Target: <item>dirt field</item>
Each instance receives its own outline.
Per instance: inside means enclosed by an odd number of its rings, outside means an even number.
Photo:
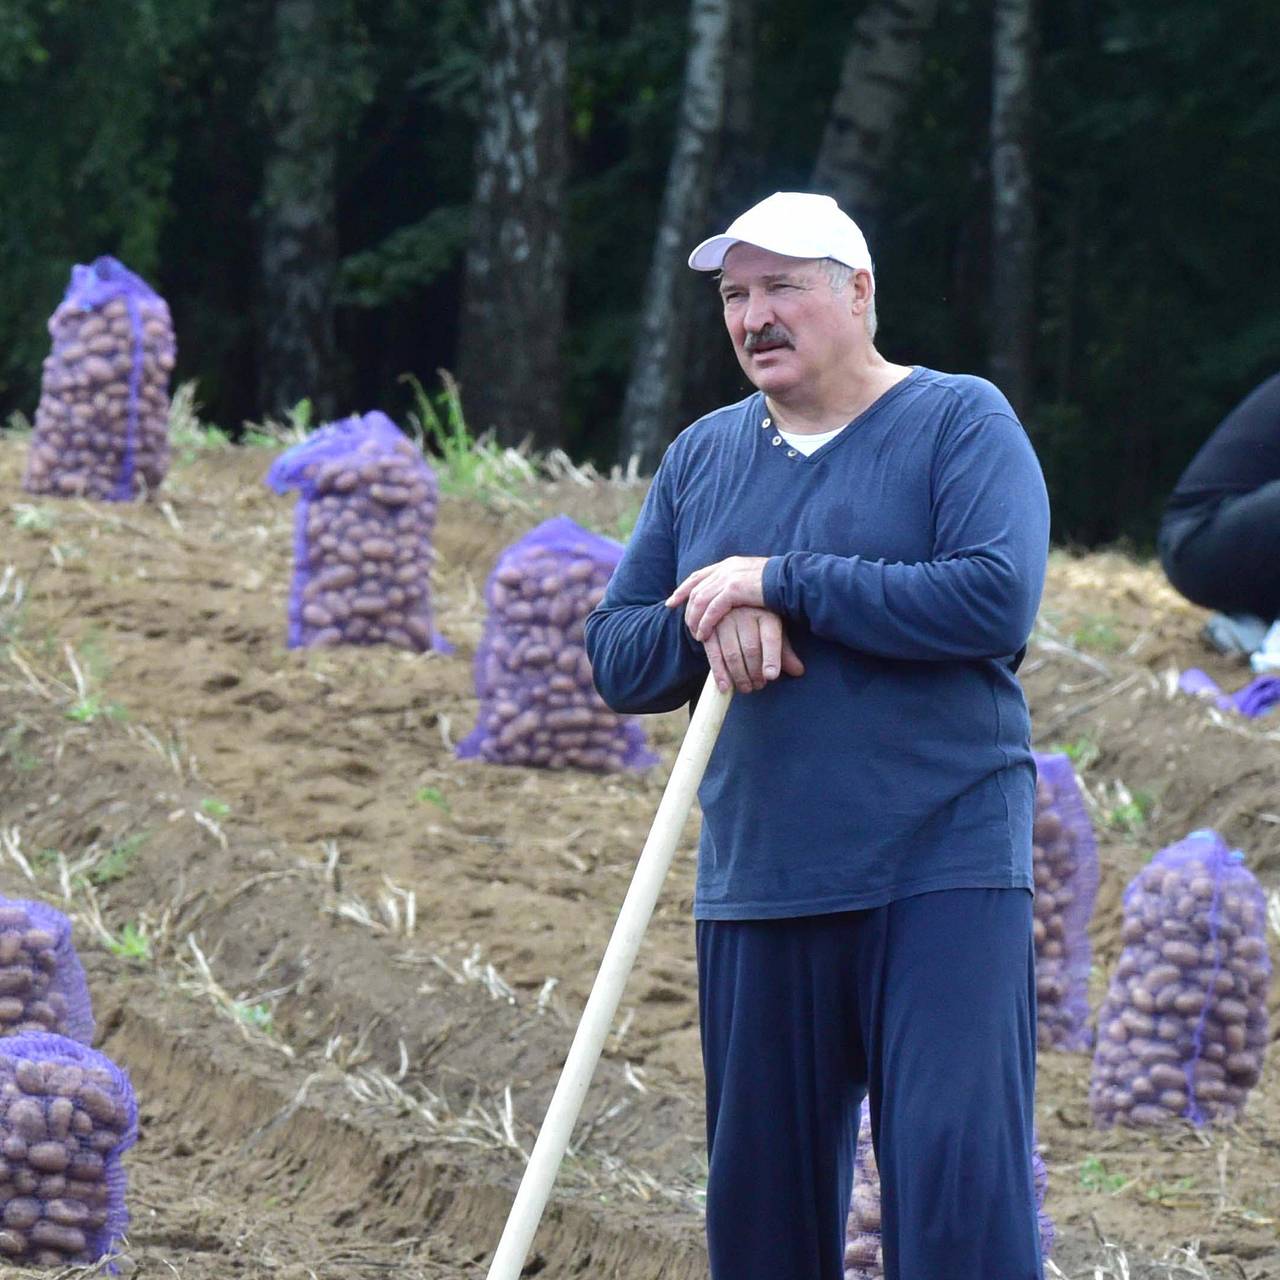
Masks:
[[[289,652],[283,646],[293,507],[262,486],[269,451],[187,448],[155,504],[30,503],[18,488],[26,442],[0,438],[0,894],[46,898],[75,916],[105,1051],[130,1070],[142,1104],[142,1139],[129,1160],[133,1222],[123,1271],[160,1277],[481,1277],[623,896],[684,724],[678,715],[647,724],[664,764],[643,775],[610,779],[456,762],[451,748],[475,723],[470,663],[483,621],[480,590],[495,553],[538,520],[561,511],[608,533],[635,512],[641,490],[621,485],[546,484],[500,506],[445,498],[438,532],[437,621],[457,653],[419,657],[379,648]],[[1055,558],[1039,628],[1023,671],[1040,749],[1067,744],[1079,759],[1102,849],[1103,883],[1094,922],[1096,1006],[1119,950],[1120,891],[1153,851],[1199,826],[1215,826],[1242,849],[1269,892],[1280,886],[1280,713],[1251,725],[1172,693],[1171,671],[1200,664],[1231,688],[1248,673],[1211,657],[1196,638],[1204,616],[1178,600],[1148,567],[1109,555]],[[705,1278],[699,1205],[704,1172],[691,913],[695,827],[691,824],[629,987],[528,1274],[645,1280]],[[1098,1131],[1089,1125],[1087,1055],[1042,1054],[1037,1112],[1060,1241],[1054,1260],[1068,1277],[1280,1277],[1280,1064],[1273,1053],[1241,1123],[1207,1133]]]

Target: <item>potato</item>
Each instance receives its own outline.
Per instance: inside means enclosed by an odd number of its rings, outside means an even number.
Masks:
[[[642,731],[633,719],[612,713],[596,693],[582,637],[586,617],[601,597],[622,551],[618,545],[584,530],[564,516],[543,523],[502,553],[485,586],[489,612],[476,663],[476,688],[481,704],[476,730],[458,747],[458,756],[496,763],[609,771],[652,764],[654,758],[645,750]]]
[[[1261,1072],[1261,1052],[1267,1041],[1266,993],[1270,971],[1262,925],[1261,890],[1238,856],[1214,833],[1201,831],[1161,852],[1131,883],[1125,894],[1124,948],[1098,1019],[1108,1036],[1095,1055],[1089,1099],[1097,1124],[1166,1124],[1181,1116],[1196,1124],[1235,1118]],[[1110,1034],[1117,1026],[1129,1039]]]
[[[90,267],[75,267],[69,292],[48,323],[54,346],[43,368],[42,388],[23,487],[30,492],[68,497],[81,496],[103,500],[130,500],[157,488],[169,468],[168,377],[174,363],[174,339],[168,308],[162,299],[113,260],[100,259]],[[108,322],[105,309],[118,301],[126,309]],[[68,422],[84,428],[67,434],[60,429]]]

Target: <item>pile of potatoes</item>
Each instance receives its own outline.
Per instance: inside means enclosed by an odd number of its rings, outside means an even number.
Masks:
[[[121,1155],[136,1139],[137,1107],[126,1075],[103,1055],[57,1035],[27,1034],[0,1042],[0,1259],[11,1265],[61,1266],[95,1262],[110,1250],[127,1225]]]
[[[844,1280],[880,1280],[884,1275],[881,1241],[880,1179],[873,1149],[868,1102],[864,1100],[860,1114],[851,1203],[847,1221],[844,1263]]]
[[[56,1033],[87,1044],[93,1037],[94,1025],[84,972],[72,944],[70,922],[64,915],[46,904],[0,898],[0,1037],[28,1031]]]
[[[477,728],[458,748],[458,755],[491,763],[608,771],[647,766],[655,759],[646,749],[642,730],[634,720],[611,711],[596,692],[584,643],[584,621],[601,598],[621,554],[621,546],[590,533],[563,516],[543,523],[501,554],[487,583],[488,618],[476,659],[476,685],[481,704]]]
[[[1096,843],[1070,758],[1063,754],[1036,755],[1037,780],[1033,854],[1035,893],[1033,923],[1036,961],[1038,1046],[1042,1049],[1084,1050],[1090,1047],[1088,992],[1091,950],[1087,931],[1097,892],[1099,869]]]
[[[1181,1116],[1195,1124],[1236,1118],[1260,1074],[1268,1038],[1266,997],[1270,979],[1264,896],[1255,878],[1215,832],[1201,830],[1161,852],[1132,880],[1124,895],[1123,949],[1099,1016],[1089,1101],[1098,1125],[1164,1125]]]
[[[174,366],[176,345],[167,303],[112,259],[100,259],[90,267],[76,267],[72,286],[47,323],[54,345],[43,366],[42,386],[23,485],[32,494],[129,501],[160,486],[169,467],[169,376]]]
[[[844,1280],[884,1280],[881,1229],[881,1185],[871,1137],[869,1103],[865,1100],[861,1106],[850,1210],[847,1220],[844,1262]],[[1053,1221],[1044,1208],[1048,1184],[1047,1168],[1038,1150],[1033,1147],[1032,1160],[1038,1216],[1041,1256],[1046,1260],[1051,1254],[1056,1233]]]
[[[385,415],[375,412],[331,424],[278,459],[267,476],[276,492],[299,488],[294,576],[289,606],[289,647],[385,644],[420,652],[434,647],[429,573],[434,562],[433,537],[437,508],[437,482],[421,452]]]

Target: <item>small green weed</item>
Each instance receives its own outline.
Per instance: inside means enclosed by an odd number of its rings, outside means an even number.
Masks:
[[[1124,646],[1123,640],[1116,628],[1116,620],[1109,617],[1086,618],[1070,636],[1071,643],[1077,648],[1112,654],[1120,652]]]
[[[200,808],[202,813],[211,818],[220,819],[227,817],[232,811],[229,804],[215,797],[206,797],[201,801]]]
[[[1155,807],[1155,797],[1145,790],[1130,791],[1122,782],[1115,783],[1116,804],[1107,812],[1107,823],[1112,829],[1130,834],[1139,834],[1145,827]]]
[[[265,1003],[249,1004],[242,1001],[236,1001],[233,1007],[237,1018],[242,1022],[251,1027],[267,1034],[272,1034],[274,1030],[273,1015],[269,1006]]]
[[[57,513],[49,507],[25,503],[14,504],[14,525],[18,530],[26,532],[46,532],[52,529],[57,521]]]
[[[137,854],[149,837],[148,832],[139,832],[113,844],[110,850],[89,871],[86,878],[93,885],[102,886],[119,881],[127,875]]]
[[[13,411],[4,422],[5,431],[12,434],[22,436],[29,435],[32,430],[32,424],[29,418],[21,411]]]
[[[118,720],[127,719],[127,714],[124,708],[116,703],[106,701],[101,693],[89,692],[75,701],[65,712],[65,717],[81,723],[92,723],[101,719]]]
[[[32,868],[38,871],[50,870],[57,866],[58,862],[62,855],[60,850],[53,848],[42,848],[29,858]]]
[[[422,803],[427,803],[437,806],[446,813],[450,813],[450,806],[443,794],[438,788],[429,786],[422,786],[416,794],[416,799]]]
[[[1047,749],[1051,753],[1066,754],[1079,771],[1084,771],[1098,759],[1101,753],[1098,743],[1087,733],[1074,740],[1050,744]]]
[[[151,942],[144,929],[137,927],[131,923],[125,923],[119,935],[106,943],[108,949],[112,954],[122,958],[144,960],[149,961],[152,957]]]
[[[312,430],[314,411],[311,399],[305,398],[286,411],[284,420],[266,419],[259,423],[246,421],[243,425],[240,444],[274,449],[302,442]]]
[[[438,456],[433,460],[441,491],[448,494],[473,496],[482,500],[521,504],[519,493],[536,475],[536,467],[519,451],[502,447],[488,435],[473,437],[465,420],[459,387],[451,375],[441,369],[442,391],[433,398],[413,374],[402,374],[400,380],[410,387],[416,405],[409,415],[410,424],[420,443]]]
[[[1095,1156],[1089,1156],[1081,1163],[1079,1175],[1081,1186],[1087,1190],[1109,1194],[1116,1194],[1129,1185],[1130,1180],[1120,1173],[1109,1173],[1101,1160]]]
[[[0,757],[7,757],[13,768],[21,772],[30,772],[39,766],[39,758],[25,747],[24,741],[31,730],[29,725],[17,723],[7,730],[0,742]]]
[[[1177,1203],[1183,1200],[1187,1193],[1191,1192],[1194,1186],[1194,1179],[1188,1175],[1169,1183],[1157,1182],[1144,1189],[1143,1193],[1146,1199],[1158,1203]]]

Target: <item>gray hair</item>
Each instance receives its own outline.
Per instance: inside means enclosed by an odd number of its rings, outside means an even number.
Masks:
[[[833,293],[838,294],[844,292],[855,273],[855,269],[833,258],[819,259],[819,268],[828,282]],[[874,340],[878,325],[874,291],[864,314],[864,321],[869,339]]]

